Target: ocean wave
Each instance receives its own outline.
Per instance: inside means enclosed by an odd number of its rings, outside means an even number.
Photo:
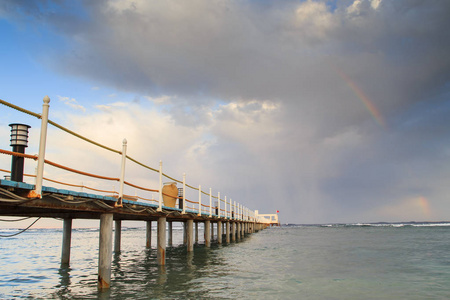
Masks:
[[[318,226],[322,227],[400,227],[448,227],[450,226],[450,222],[402,222],[388,223],[382,222],[384,223],[349,223],[345,224],[341,223],[337,224],[322,224]]]

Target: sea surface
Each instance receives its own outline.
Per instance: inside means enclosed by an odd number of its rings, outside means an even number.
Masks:
[[[17,236],[9,238],[0,238],[0,299],[7,299],[231,299],[450,299],[450,224],[382,224],[296,225],[270,228],[250,235],[235,243],[220,245],[213,243],[211,248],[204,248],[202,230],[200,230],[200,243],[195,246],[194,253],[188,253],[182,243],[182,227],[176,227],[174,231],[174,246],[167,248],[167,266],[159,267],[156,263],[156,232],[153,232],[152,249],[145,249],[145,228],[123,228],[121,253],[113,253],[111,289],[105,292],[97,291],[98,229],[73,229],[70,266],[60,266],[62,229],[31,229]],[[0,234],[10,234],[16,231],[9,229],[0,229]]]

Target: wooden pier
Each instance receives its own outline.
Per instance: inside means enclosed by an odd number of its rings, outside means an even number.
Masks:
[[[172,222],[180,222],[184,223],[184,243],[188,252],[194,252],[194,243],[198,242],[198,223],[204,223],[204,245],[210,247],[215,235],[217,243],[233,243],[242,239],[247,235],[263,229],[278,221],[278,215],[261,215],[226,197],[213,196],[211,189],[207,192],[186,184],[186,175],[183,173],[183,180],[178,180],[163,173],[161,161],[158,169],[152,168],[126,155],[127,144],[125,139],[121,151],[114,150],[75,133],[49,120],[48,115],[50,98],[44,97],[43,114],[36,114],[2,100],[0,103],[42,120],[40,142],[38,155],[27,155],[19,146],[27,144],[20,140],[20,130],[25,131],[27,125],[15,127],[19,145],[11,151],[0,148],[0,154],[11,155],[19,164],[19,169],[12,163],[11,171],[4,169],[0,170],[11,175],[5,180],[0,180],[0,215],[5,216],[57,218],[63,219],[63,229],[61,259],[61,264],[66,265],[70,263],[72,219],[100,219],[98,277],[98,289],[106,289],[110,287],[111,279],[111,262],[113,248],[117,253],[121,248],[121,222],[130,220],[146,222],[146,247],[151,247],[151,233],[153,220],[157,225],[157,263],[162,266],[166,263],[166,246],[172,246]],[[122,155],[120,177],[101,176],[70,168],[45,159],[46,136],[48,123],[85,141]],[[71,183],[65,183],[43,176],[44,165],[51,165],[66,171],[93,178],[112,181],[119,183],[119,192],[110,191],[84,186],[80,187],[93,193],[74,191],[73,187],[81,186]],[[156,188],[142,187],[125,181],[125,165],[129,160],[159,175],[159,184]],[[36,175],[22,174],[20,167],[24,159],[37,160]],[[163,177],[182,185],[177,195],[164,193]],[[123,192],[126,186],[152,195],[151,199],[136,195],[131,197]],[[188,189],[198,193],[198,201],[187,199]],[[34,177],[34,184],[26,183],[20,178],[24,176]],[[72,188],[61,188],[49,185],[56,182],[60,186],[64,184]],[[167,205],[166,198],[179,203]],[[157,200],[153,200],[153,194],[158,195]],[[113,239],[113,224],[115,224],[115,234]],[[214,236],[214,224],[218,231]],[[12,136],[11,145],[15,145]]]

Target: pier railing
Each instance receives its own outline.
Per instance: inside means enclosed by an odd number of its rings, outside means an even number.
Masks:
[[[0,149],[0,154],[18,156],[37,161],[36,174],[23,174],[26,176],[35,178],[35,189],[28,197],[42,197],[42,189],[44,181],[50,185],[55,184],[93,191],[117,198],[116,206],[121,206],[124,199],[140,202],[150,202],[158,205],[157,211],[161,211],[163,207],[163,181],[168,180],[181,184],[181,196],[178,196],[178,208],[182,214],[187,212],[233,220],[239,220],[262,223],[267,223],[266,217],[225,196],[221,198],[221,193],[213,194],[211,188],[207,191],[202,190],[201,184],[196,187],[186,183],[186,174],[183,174],[182,181],[164,173],[162,161],[159,162],[159,168],[154,168],[127,155],[127,141],[123,140],[122,149],[118,150],[107,146],[81,135],[48,119],[50,99],[46,96],[44,101],[42,114],[33,112],[0,99],[0,104],[36,118],[41,119],[39,151],[39,155],[31,155]],[[118,177],[94,174],[45,159],[47,128],[48,124],[75,137],[121,157],[120,173]],[[62,181],[54,178],[44,177],[44,165],[51,166],[70,173],[85,176],[92,179],[118,183],[118,191],[109,189]],[[125,168],[129,161],[158,175],[157,186],[148,187],[125,181]],[[134,189],[135,195],[126,194],[125,189]],[[197,194],[199,199],[187,198],[188,192],[191,196]],[[10,173],[5,169],[0,169],[1,172]]]

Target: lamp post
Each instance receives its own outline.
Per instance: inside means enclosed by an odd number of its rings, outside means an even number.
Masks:
[[[23,124],[14,123],[9,125],[11,128],[11,137],[10,144],[13,148],[12,151],[23,154],[25,153],[25,148],[28,147],[28,130],[31,126]],[[13,154],[12,158],[11,173],[11,180],[18,182],[23,182],[24,161],[24,157],[14,156]]]

